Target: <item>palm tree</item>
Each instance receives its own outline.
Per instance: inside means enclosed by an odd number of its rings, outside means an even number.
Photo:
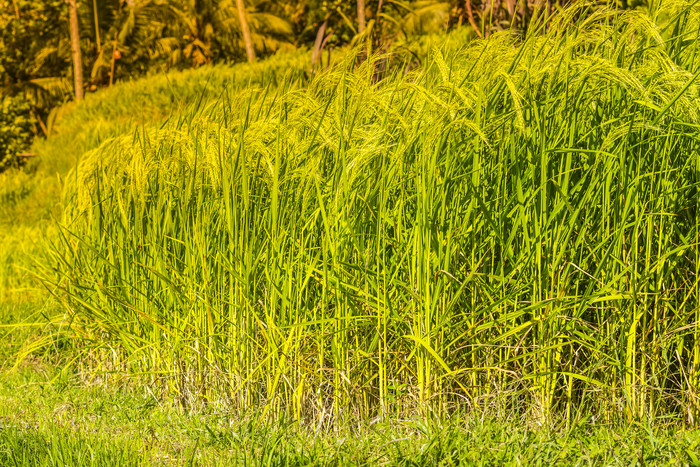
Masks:
[[[443,30],[445,26],[445,21],[449,13],[450,7],[450,3],[445,1],[425,0],[418,0],[411,3],[400,5],[405,10],[401,13],[403,17],[399,24],[400,29],[405,33],[419,35]]]
[[[246,9],[242,0],[201,0],[177,0],[169,3],[169,8],[176,19],[173,32],[174,42],[167,38],[161,42],[169,47],[174,58],[178,59],[179,52],[174,48],[184,37],[187,42],[182,49],[182,54],[186,57],[190,57],[196,66],[219,58],[229,58],[236,55],[238,51],[236,46],[242,43],[249,60],[255,60],[255,51],[276,49],[292,35],[292,27],[288,22],[272,14],[255,11],[254,7]]]

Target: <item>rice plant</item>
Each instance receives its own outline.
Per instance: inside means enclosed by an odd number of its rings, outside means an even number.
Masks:
[[[262,62],[251,65],[245,64],[209,66],[177,72],[164,73],[121,84],[98,93],[87,95],[84,102],[72,103],[54,110],[48,120],[49,138],[36,140],[31,151],[39,155],[45,172],[53,173],[57,171],[64,174],[74,166],[77,158],[85,152],[97,147],[106,140],[128,132],[146,123],[159,124],[181,109],[189,107],[201,100],[210,100],[218,98],[225,92],[234,92],[243,87],[263,84],[275,86],[278,81],[300,82],[304,80],[306,63],[303,59],[306,50],[300,49],[275,55]]]
[[[402,67],[377,82],[373,56],[363,62],[353,55],[300,88],[291,82],[251,87],[181,110],[160,128],[146,128],[108,141],[86,155],[67,179],[65,220],[46,275],[47,284],[65,306],[74,332],[83,339],[94,371],[123,372],[149,381],[165,395],[181,405],[222,404],[240,412],[257,407],[268,417],[292,417],[323,429],[350,419],[450,412],[457,408],[518,412],[536,421],[576,420],[584,414],[607,420],[673,416],[693,424],[698,414],[697,386],[700,381],[700,346],[697,245],[699,89],[697,56],[700,10],[696,5],[669,2],[645,12],[586,11],[586,5],[572,6],[520,39],[501,33],[455,50],[434,49],[423,67],[407,74]]]

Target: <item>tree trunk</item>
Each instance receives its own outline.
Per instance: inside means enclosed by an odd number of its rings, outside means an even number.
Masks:
[[[82,58],[80,44],[80,40],[78,18],[76,0],[66,0],[69,6],[70,31],[73,62],[75,95],[77,101],[82,100],[84,91],[83,90],[83,79]]]
[[[378,49],[382,47],[382,39],[383,41],[382,28],[383,24],[381,20],[381,13],[383,4],[383,0],[379,0],[375,16],[374,15],[375,20],[373,30],[373,39],[370,44],[373,49]]]
[[[239,13],[241,28],[246,50],[247,58],[250,63],[255,62],[256,58],[251,35],[246,15],[246,12],[244,4],[244,0],[236,0],[237,8]]]
[[[317,34],[312,53],[312,68],[316,68],[315,67],[321,56],[322,45],[327,25],[327,18],[322,24],[317,33]]]
[[[358,31],[361,35],[364,31],[366,26],[365,9],[365,0],[357,0],[358,20]]]

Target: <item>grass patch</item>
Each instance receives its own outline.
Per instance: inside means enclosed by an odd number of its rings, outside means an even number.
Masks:
[[[529,425],[525,420],[467,416],[444,420],[418,419],[391,422],[357,421],[331,433],[300,427],[297,422],[279,420],[272,424],[259,423],[259,413],[242,417],[226,412],[185,413],[156,399],[146,390],[140,392],[131,387],[89,386],[68,376],[50,385],[47,381],[60,369],[46,366],[44,375],[24,367],[0,385],[0,465],[7,465],[325,465],[597,465],[695,465],[699,450],[700,436],[698,432],[640,424],[609,426],[583,422],[575,427],[554,429]]]

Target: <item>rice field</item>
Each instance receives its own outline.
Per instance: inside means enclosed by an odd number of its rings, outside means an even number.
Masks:
[[[585,417],[608,423],[670,418],[693,426],[699,414],[700,346],[698,273],[699,63],[700,7],[676,0],[622,13],[578,4],[519,38],[505,32],[457,47],[434,47],[419,68],[397,65],[386,75],[376,73],[386,58],[359,50],[303,83],[292,74],[186,103],[159,125],[147,125],[107,139],[81,156],[77,167],[65,177],[63,222],[38,274],[63,307],[72,332],[81,340],[83,369],[104,380],[124,375],[149,385],[157,396],[188,409],[224,407],[238,414],[257,409],[260,419],[289,419],[320,429],[333,429],[355,420],[448,415],[466,411],[513,414],[536,423],[575,423]]]

